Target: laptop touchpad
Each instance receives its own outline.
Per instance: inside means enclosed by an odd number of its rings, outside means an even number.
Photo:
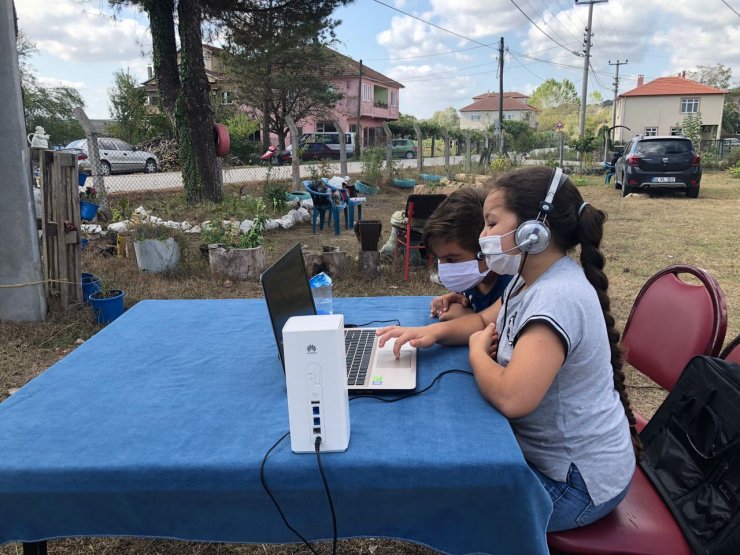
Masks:
[[[400,359],[396,359],[392,349],[395,341],[391,338],[383,348],[378,350],[375,365],[376,368],[402,369],[407,368],[411,368],[412,364],[412,355],[413,347],[405,345],[401,348]]]

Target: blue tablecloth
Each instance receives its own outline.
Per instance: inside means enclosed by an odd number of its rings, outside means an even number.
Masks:
[[[65,536],[146,536],[208,541],[278,543],[298,541],[284,525],[260,483],[259,466],[266,451],[289,428],[284,377],[263,300],[179,300],[141,302],[0,405],[0,541],[32,541]],[[333,496],[340,537],[377,536],[404,538],[454,553],[546,553],[545,529],[551,506],[546,493],[526,465],[507,421],[480,396],[471,375],[447,374],[428,393],[390,405],[366,397],[350,402],[351,439],[348,451],[321,456]],[[266,478],[292,524],[308,539],[331,538],[331,518],[314,455],[292,453],[287,438],[267,460]],[[404,326],[428,322],[428,297],[335,299],[335,312],[344,313],[346,323],[362,323],[375,318],[399,318]],[[419,352],[419,380],[422,387],[447,368],[469,369],[466,347],[436,347]]]

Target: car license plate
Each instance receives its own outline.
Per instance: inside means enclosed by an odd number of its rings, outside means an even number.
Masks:
[[[675,182],[675,177],[653,177],[651,181],[655,183],[671,183]]]

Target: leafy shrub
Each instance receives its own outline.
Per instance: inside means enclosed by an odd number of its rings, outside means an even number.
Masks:
[[[740,162],[740,147],[738,147],[733,149],[725,155],[724,160],[729,168],[730,167],[737,166]]]
[[[503,156],[499,156],[491,161],[490,167],[494,171],[507,171],[513,167],[513,162],[507,157]]]
[[[363,151],[362,156],[362,171],[363,181],[371,184],[377,187],[381,184],[383,177],[383,172],[385,160],[385,150],[381,148],[368,148]]]
[[[286,201],[286,193],[288,192],[288,188],[284,182],[273,182],[269,181],[265,181],[263,192],[263,198],[267,206],[272,208],[275,211],[281,210],[285,207]]]
[[[740,163],[738,163],[738,164],[732,167],[728,170],[731,176],[734,178],[740,179]]]
[[[253,225],[247,233],[242,233],[240,229],[240,222],[232,220],[231,221],[207,222],[202,225],[201,236],[202,240],[209,244],[218,244],[227,248],[254,248],[260,246],[264,243],[264,230],[266,221],[265,206],[263,202],[258,201],[258,211],[253,220]]]

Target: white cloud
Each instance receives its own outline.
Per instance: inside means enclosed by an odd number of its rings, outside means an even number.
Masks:
[[[81,92],[87,88],[87,84],[83,81],[74,81],[52,77],[41,76],[37,78],[44,86],[49,87],[70,87],[76,89]]]
[[[448,29],[464,36],[476,39],[486,37],[490,38],[501,34],[517,25],[521,24],[522,15],[509,0],[431,0],[432,10],[431,15],[436,16],[434,22]],[[490,43],[495,41],[489,40],[480,42]]]
[[[389,76],[405,85],[401,92],[400,101],[400,108],[402,113],[409,113],[421,118],[429,118],[436,111],[452,106],[458,109],[471,102],[471,97],[478,93],[474,89],[475,77],[457,74],[453,66],[438,64],[425,64],[423,65],[407,65],[397,66],[388,72]]]

